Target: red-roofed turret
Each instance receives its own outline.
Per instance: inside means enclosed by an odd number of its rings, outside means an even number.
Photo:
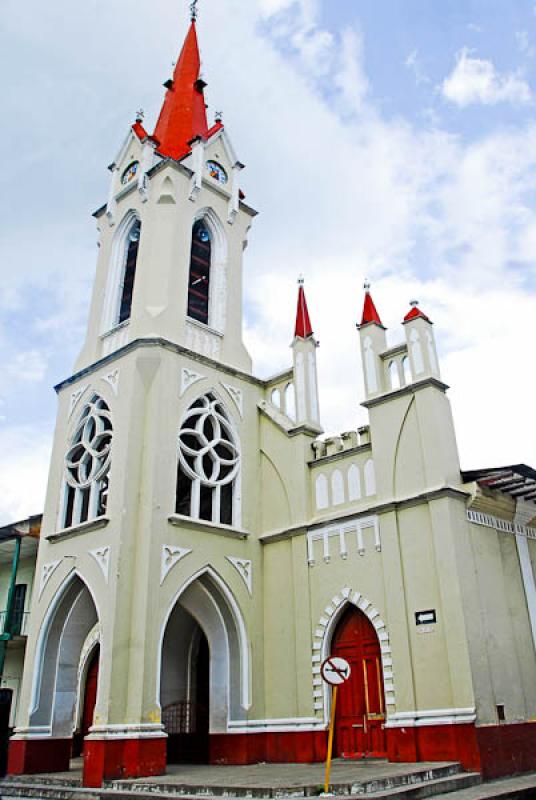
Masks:
[[[375,323],[381,326],[383,326],[377,310],[369,290],[371,285],[366,281],[364,288],[365,288],[365,296],[362,317],[360,325],[365,325],[369,323]]]
[[[411,307],[410,311],[405,315],[403,322],[407,322],[417,318],[421,318],[428,322],[432,322],[418,307],[418,301],[415,300],[410,303]]]
[[[168,90],[166,94],[157,124],[153,135],[157,142],[157,149],[160,154],[177,160],[182,158],[190,152],[190,142],[197,137],[207,138],[208,130],[205,101],[203,92],[205,84],[200,77],[200,57],[196,29],[195,17],[193,18],[174,72],[173,79],[165,84]]]
[[[292,343],[295,396],[296,400],[295,419],[296,426],[304,426],[317,433],[321,432],[320,421],[316,358],[316,349],[318,344],[314,337],[303,286],[304,281],[301,276],[298,281],[298,299],[294,339]]]
[[[310,337],[313,333],[307,306],[305,294],[303,286],[304,281],[301,277],[298,282],[299,286],[295,331],[295,337],[303,338],[304,339]]]

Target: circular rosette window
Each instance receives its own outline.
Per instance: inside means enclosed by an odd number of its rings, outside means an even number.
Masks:
[[[178,439],[179,460],[185,474],[193,480],[198,480],[204,485],[212,488],[226,485],[233,481],[239,469],[240,456],[231,425],[226,415],[223,405],[212,395],[206,395],[195,402],[188,410],[181,426]]]
[[[112,427],[110,412],[106,403],[100,398],[94,397],[85,407],[76,427],[72,440],[72,444],[66,455],[66,478],[69,485],[78,489],[87,489],[94,483],[104,478],[109,469],[111,453]]]

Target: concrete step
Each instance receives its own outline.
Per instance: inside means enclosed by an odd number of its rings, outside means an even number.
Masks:
[[[163,780],[153,781],[146,779],[142,781],[114,781],[106,783],[106,787],[125,792],[135,792],[137,798],[140,792],[147,792],[150,785],[154,791],[161,792],[167,797],[182,797],[188,795],[206,798],[207,794],[219,798],[225,797],[242,798],[282,798],[317,797],[322,790],[322,786],[317,782],[306,785],[295,783],[271,785],[234,784],[231,779],[224,785],[215,785],[211,783],[195,785],[176,781],[168,782]],[[453,763],[418,769],[418,766],[410,772],[378,777],[358,782],[333,781],[330,785],[330,793],[342,797],[369,795],[375,792],[387,791],[400,786],[414,785],[455,776],[461,773],[460,763]]]
[[[385,800],[423,800],[423,798],[431,798],[481,785],[482,779],[480,773],[460,773],[437,779],[431,780],[420,783],[400,786],[391,789],[368,793],[365,796],[371,800],[379,800],[385,798]],[[362,793],[353,797],[363,797]]]
[[[11,781],[2,784],[0,788],[0,798],[35,798],[41,800],[134,800],[168,800],[172,796],[178,797],[177,793],[171,794],[165,791],[155,791],[155,784],[150,788],[145,784],[145,790],[124,791],[116,789],[88,789],[77,786],[68,787],[64,784],[32,783],[28,781],[17,783]],[[434,780],[424,781],[416,784],[402,785],[385,791],[375,792],[362,791],[356,794],[347,795],[348,800],[360,800],[364,797],[374,800],[422,800],[480,784],[480,774],[458,774]],[[199,800],[199,794],[180,794],[181,800]],[[217,800],[218,796],[204,792],[204,800]],[[235,796],[231,789],[226,796],[230,800]],[[297,797],[294,793],[287,795],[277,795],[281,797]]]
[[[232,779],[224,785],[196,785],[162,780],[126,781],[109,782],[103,789],[92,789],[82,788],[79,780],[69,780],[67,776],[40,775],[36,776],[11,776],[0,782],[0,798],[6,797],[37,798],[52,800],[103,800],[107,798],[121,799],[152,800],[178,798],[182,800],[220,800],[224,798],[251,798],[279,800],[286,798],[306,798],[319,796],[323,789],[318,783],[282,785],[232,785]],[[361,797],[374,798],[402,798],[414,800],[431,796],[433,791],[437,794],[471,786],[480,781],[480,776],[462,773],[459,763],[452,763],[412,770],[408,772],[373,778],[359,782],[333,782],[330,786],[331,794],[343,798]]]

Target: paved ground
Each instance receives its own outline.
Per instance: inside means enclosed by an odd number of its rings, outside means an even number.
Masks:
[[[259,788],[268,786],[273,788],[323,784],[325,764],[318,764],[259,764],[244,766],[188,765],[168,765],[167,775],[150,778],[138,779],[136,783],[168,784],[182,783],[194,786],[218,786]],[[444,766],[440,763],[398,764],[380,760],[354,761],[335,759],[332,764],[330,782],[347,784],[379,779]]]
[[[152,784],[154,788],[151,792],[158,791],[158,786],[164,791],[164,785],[183,784],[208,787],[207,797],[210,797],[210,787],[229,787],[228,800],[233,797],[233,786],[238,790],[243,787],[262,788],[268,786],[274,789],[319,785],[323,784],[324,764],[257,764],[248,766],[169,765],[167,775],[151,778],[139,779],[135,782],[139,788],[132,796],[139,795],[142,784]],[[437,763],[395,764],[377,760],[354,762],[335,760],[332,766],[331,783],[349,784],[361,783],[443,766]],[[536,773],[530,773],[440,795],[435,794],[428,797],[442,797],[446,800],[512,800],[517,797],[536,799]],[[72,762],[71,772],[31,776],[36,783],[46,783],[48,779],[68,781],[71,785],[81,780],[81,759]],[[118,793],[116,788],[104,792],[102,797],[112,797]],[[121,781],[121,785],[125,787],[134,781]],[[92,791],[82,790],[81,795]],[[4,795],[0,789],[0,798]]]
[[[453,792],[446,795],[433,795],[433,797],[441,797],[445,800],[483,800],[488,798],[493,799],[515,797],[516,793],[523,793],[523,798],[536,798],[536,773],[527,773],[526,775],[518,776],[499,780],[482,784],[478,786]]]
[[[140,778],[133,781],[122,780],[121,784],[133,783],[142,784],[187,784],[192,786],[221,787],[241,787],[262,788],[268,786],[273,788],[323,784],[325,767],[324,763],[310,764],[270,764],[264,763],[244,766],[190,765],[168,765],[166,775],[147,778]],[[356,761],[336,759],[332,762],[330,782],[347,784],[380,779],[446,766],[448,762],[426,762],[398,764],[376,759]],[[71,762],[70,772],[35,775],[36,781],[39,777],[64,780],[81,780],[82,759],[76,759]]]

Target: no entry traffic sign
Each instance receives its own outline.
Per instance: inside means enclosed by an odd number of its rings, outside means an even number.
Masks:
[[[349,679],[351,674],[351,668],[349,663],[344,658],[331,656],[324,661],[321,666],[321,676],[326,682],[333,686],[341,685]]]

